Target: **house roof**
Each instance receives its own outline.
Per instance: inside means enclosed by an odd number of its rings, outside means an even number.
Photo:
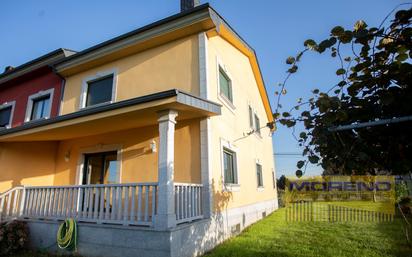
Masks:
[[[68,56],[75,54],[76,52],[72,50],[61,48],[55,50],[37,58],[16,67],[10,70],[0,74],[0,85],[18,77],[25,75],[40,68],[51,65],[60,60]]]
[[[254,49],[227,23],[223,17],[219,14],[207,3],[188,10],[168,17],[119,36],[86,49],[66,58],[55,64],[56,70],[64,76],[68,76],[76,73],[84,69],[103,63],[103,57],[105,62],[121,58],[122,54],[119,54],[122,50],[128,54],[150,48],[176,39],[203,31],[208,32],[208,36],[220,35],[222,37],[238,49],[248,57],[254,73],[269,122],[273,122],[273,116],[265,85],[260,69],[257,57]]]

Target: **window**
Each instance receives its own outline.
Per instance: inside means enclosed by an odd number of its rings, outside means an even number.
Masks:
[[[219,67],[219,80],[220,94],[227,98],[231,103],[233,103],[232,86],[231,80],[230,79],[226,72],[224,71],[222,67]]]
[[[256,168],[257,180],[257,186],[259,187],[263,187],[263,182],[262,167],[260,164],[256,164]]]
[[[253,130],[254,126],[254,117],[252,108],[249,104],[249,118],[250,128],[252,128]]]
[[[236,184],[238,183],[237,179],[236,162],[236,153],[226,148],[223,148],[223,162],[224,176],[224,180],[225,184]]]
[[[41,119],[48,118],[50,117],[50,115],[54,89],[50,89],[45,91],[39,91],[41,92],[29,96],[26,112],[25,122]]]
[[[50,95],[46,95],[32,100],[33,101],[32,106],[32,111],[30,116],[30,120],[35,120],[39,119],[46,118],[49,116],[50,112]]]
[[[87,91],[86,96],[85,107],[91,106],[99,104],[106,103],[112,101],[113,87],[113,74],[110,75],[102,78],[101,78],[87,82]]]
[[[13,109],[13,105],[9,104],[1,106],[0,107],[0,128],[7,128],[11,126],[12,116]]]
[[[254,115],[255,121],[255,130],[258,135],[260,135],[260,121],[257,115],[257,114]]]

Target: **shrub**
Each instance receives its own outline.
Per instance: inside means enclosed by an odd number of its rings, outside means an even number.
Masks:
[[[403,198],[407,197],[409,195],[407,186],[405,182],[403,180],[395,185],[395,188],[396,202],[398,202]]]
[[[29,231],[25,222],[15,220],[13,221],[0,223],[0,256],[10,255],[20,250],[24,249],[25,246],[28,240]]]

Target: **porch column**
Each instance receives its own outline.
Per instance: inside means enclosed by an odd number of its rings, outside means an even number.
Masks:
[[[160,230],[165,230],[176,226],[176,220],[174,196],[174,137],[177,112],[173,110],[166,110],[158,113],[159,117],[158,119],[159,125],[159,141],[158,164],[158,194],[157,213],[154,220],[154,228]]]

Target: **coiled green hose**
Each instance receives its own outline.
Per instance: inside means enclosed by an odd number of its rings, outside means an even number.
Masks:
[[[59,247],[59,248],[63,249],[72,250],[76,250],[77,248],[77,225],[75,220],[73,219],[66,219],[65,222],[60,225],[58,230],[57,237],[57,243]]]

